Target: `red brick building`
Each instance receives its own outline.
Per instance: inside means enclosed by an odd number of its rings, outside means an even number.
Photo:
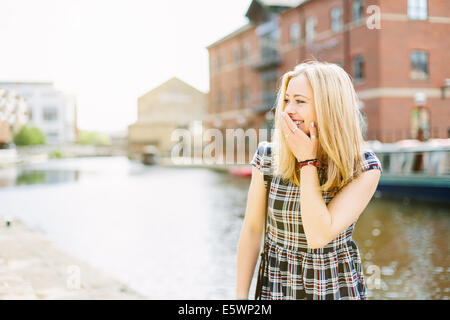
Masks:
[[[384,142],[393,142],[398,140],[416,138],[421,126],[424,138],[448,138],[450,131],[450,37],[450,0],[312,0],[282,1],[252,0],[245,15],[249,20],[248,24],[208,46],[210,61],[210,90],[208,98],[208,111],[212,120],[208,126],[219,128],[258,128],[271,125],[270,109],[274,106],[277,89],[280,83],[281,75],[306,59],[315,59],[339,64],[352,76],[357,93],[361,101],[360,107],[367,118],[368,127],[365,136],[366,140],[378,140]]]

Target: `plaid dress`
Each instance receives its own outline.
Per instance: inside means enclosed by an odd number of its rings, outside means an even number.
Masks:
[[[262,300],[273,299],[277,300],[288,299],[327,300],[367,300],[367,295],[361,260],[358,248],[352,237],[353,231],[356,221],[333,240],[322,248],[312,249],[307,247],[307,243],[302,224],[300,209],[300,188],[289,181],[283,181],[280,176],[272,177],[268,205],[268,214],[266,242],[266,266],[263,277],[261,295]],[[272,176],[271,159],[272,142],[263,141],[258,144],[258,148],[250,164],[258,168],[264,174],[264,182],[267,189],[268,177]],[[364,170],[378,169],[382,172],[381,163],[372,150],[364,150],[363,165]],[[326,180],[326,169],[318,168],[319,179],[321,186]],[[323,191],[323,197],[327,205],[333,198]]]

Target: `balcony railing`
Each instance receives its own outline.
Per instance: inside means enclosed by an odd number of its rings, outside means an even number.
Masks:
[[[263,70],[277,67],[281,64],[282,60],[277,51],[272,49],[273,48],[262,48],[261,50],[261,54],[258,60],[252,64],[252,68],[256,70]]]
[[[261,96],[262,98],[262,103],[252,108],[253,112],[258,114],[267,112],[268,111],[275,107],[276,100],[277,96],[276,97],[276,92],[262,92]]]

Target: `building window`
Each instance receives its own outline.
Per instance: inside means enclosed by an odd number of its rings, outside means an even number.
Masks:
[[[364,80],[364,60],[362,56],[361,55],[357,55],[359,56],[354,57],[353,62],[353,77],[355,81],[360,81]]]
[[[219,54],[218,59],[218,67],[219,71],[223,66],[224,64],[224,60],[221,54],[220,56]]]
[[[233,102],[235,106],[239,106],[240,104],[240,89],[238,88],[236,88],[233,93]]]
[[[58,132],[50,131],[51,132],[46,132],[46,136],[49,138],[54,139],[58,137]]]
[[[43,119],[46,121],[53,121],[57,120],[57,108],[53,106],[48,106],[43,108]]]
[[[220,102],[221,104],[220,97],[220,93],[219,95],[215,95],[213,99],[213,107],[212,111],[214,112],[218,112],[220,109]]]
[[[411,79],[417,80],[421,80],[428,79],[429,74],[428,73],[428,53],[424,51],[412,51],[410,56],[411,64],[411,70],[410,75]]]
[[[238,48],[234,50],[233,53],[233,60],[235,64],[238,64],[240,59],[240,55],[239,48]]]
[[[218,69],[218,61],[217,56],[216,58],[212,58],[211,65],[211,69],[212,73],[215,73]]]
[[[249,105],[250,103],[250,92],[249,87],[244,87],[243,92],[243,98],[245,105]]]
[[[46,98],[55,98],[58,96],[52,91],[48,91],[44,92],[41,92],[40,95],[41,97]]]
[[[27,99],[29,99],[33,97],[33,93],[31,92],[23,92],[22,91],[21,96]]]
[[[221,92],[220,97],[220,102],[219,104],[220,108],[224,108],[226,104],[226,94],[223,92]]]
[[[357,20],[363,19],[364,15],[363,9],[363,5],[362,0],[354,0],[352,4],[352,17],[353,21],[359,21]]]
[[[300,24],[298,23],[294,23],[290,25],[289,34],[289,40],[292,45],[298,44],[301,35],[300,34],[301,29],[300,28]]]
[[[338,7],[337,8],[333,8],[331,11],[331,29],[333,32],[337,32],[341,31],[342,27],[342,8]]]
[[[428,0],[408,0],[408,15],[409,19],[418,20],[426,20],[428,17]]]
[[[247,61],[250,55],[250,45],[247,43],[245,43],[243,47],[243,60],[246,61]]]
[[[306,40],[307,42],[311,42],[314,41],[315,37],[317,20],[315,17],[311,17],[307,19],[306,24]]]

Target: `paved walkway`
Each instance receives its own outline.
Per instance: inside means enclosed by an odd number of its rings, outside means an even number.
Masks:
[[[8,228],[6,225],[6,221],[0,217],[0,300],[9,299],[121,299],[146,299],[114,279],[84,262],[65,253],[40,233],[32,231],[19,221],[14,220]]]

